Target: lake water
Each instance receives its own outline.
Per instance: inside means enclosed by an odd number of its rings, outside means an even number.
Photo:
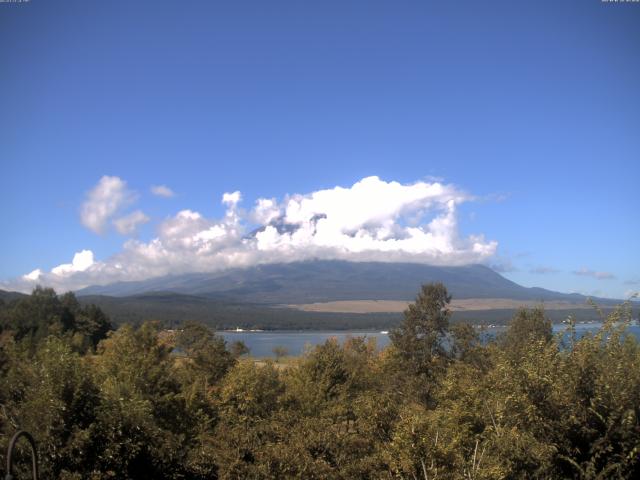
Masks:
[[[274,347],[281,346],[287,349],[289,355],[301,355],[307,347],[321,344],[331,338],[335,338],[342,344],[348,337],[364,336],[368,338],[375,338],[379,348],[385,347],[390,341],[388,335],[377,331],[272,331],[250,332],[246,331],[240,332],[231,331],[227,332],[217,332],[229,343],[239,340],[244,342],[250,350],[250,354],[255,357],[272,357]],[[597,323],[581,324],[576,325],[577,336],[581,336],[588,332],[594,332],[601,328],[601,324]],[[640,339],[640,326],[633,324],[628,331]],[[487,334],[494,335],[504,330],[504,327],[487,328]],[[555,333],[566,330],[566,325],[554,325],[553,329]]]

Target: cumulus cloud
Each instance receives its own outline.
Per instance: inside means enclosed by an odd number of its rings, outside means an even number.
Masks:
[[[170,198],[175,196],[175,194],[172,189],[171,189],[165,185],[153,185],[150,189],[152,194],[157,196],[166,198]]]
[[[100,273],[106,264],[95,261],[93,252],[90,250],[84,250],[75,253],[71,262],[62,264],[52,268],[50,272],[45,272],[40,269],[36,269],[31,272],[11,281],[0,282],[0,288],[15,291],[29,292],[37,285],[51,286],[61,291],[77,289],[87,285],[87,281],[99,278]]]
[[[237,191],[230,193],[224,193],[222,199],[222,203],[231,207],[236,206],[241,200],[242,199],[241,192]]]
[[[83,272],[94,264],[94,256],[92,251],[88,250],[83,250],[75,254],[71,263],[58,265],[51,270],[51,274],[61,277],[65,277],[78,272]]]
[[[89,229],[98,234],[104,233],[109,220],[123,208],[133,202],[135,195],[127,189],[126,182],[116,176],[103,176],[92,190],[88,192],[85,200],[81,207],[80,215],[82,224]]]
[[[281,200],[260,198],[246,211],[239,208],[242,197],[240,192],[223,193],[222,202],[227,208],[224,216],[219,219],[207,218],[194,210],[183,210],[159,224],[156,237],[147,242],[131,239],[125,242],[122,251],[102,262],[88,261],[88,254],[64,266],[60,266],[48,273],[22,277],[14,289],[28,290],[37,283],[54,286],[59,289],[74,289],[93,284],[104,284],[124,280],[139,280],[163,275],[190,272],[208,272],[259,264],[314,259],[342,259],[356,261],[399,261],[425,263],[437,265],[461,265],[482,262],[493,256],[497,247],[496,241],[486,241],[482,235],[459,236],[457,220],[457,207],[473,198],[454,186],[436,182],[418,182],[411,184],[384,181],[375,176],[365,178],[348,187],[337,187],[304,194],[289,195]]]
[[[148,216],[144,214],[141,210],[137,210],[129,214],[114,220],[113,223],[116,229],[120,234],[125,235],[130,235],[134,234],[139,226],[146,223],[150,220]]]
[[[591,277],[600,280],[604,280],[615,279],[615,277],[612,273],[595,271],[585,268],[580,268],[582,269],[571,272],[575,275]]]
[[[269,224],[277,219],[281,214],[281,208],[275,199],[267,199],[261,198],[256,201],[256,204],[252,212],[251,220],[256,223],[263,225]]]
[[[36,269],[31,272],[27,274],[23,275],[23,277],[22,277],[25,281],[29,281],[34,282],[38,280],[42,274],[42,270],[38,269]]]

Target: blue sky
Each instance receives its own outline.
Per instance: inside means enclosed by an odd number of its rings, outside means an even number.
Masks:
[[[497,244],[491,255],[476,259],[501,269],[506,276],[524,285],[618,297],[640,288],[640,257],[638,253],[640,188],[640,3],[603,3],[598,0],[564,1],[249,2],[33,1],[0,4],[0,200],[3,227],[0,239],[0,280],[9,285],[24,274],[69,263],[77,251],[92,250],[94,262],[137,261],[131,250],[121,257],[126,242],[135,242],[139,251],[177,222],[179,212],[187,209],[203,217],[180,227],[193,236],[222,222],[228,232],[261,224],[250,215],[257,198],[275,199],[285,205],[288,195],[351,187],[367,177],[379,176],[381,188],[395,196],[391,183],[432,185],[437,182],[449,189],[425,212],[425,223],[445,212],[447,195],[457,195],[454,233],[462,241],[453,254],[439,257],[420,251],[415,261],[461,262],[475,235],[483,235],[482,245]],[[82,210],[105,175],[124,197],[98,233],[82,219]],[[139,210],[145,220],[122,236],[112,222]],[[413,213],[400,201],[401,216],[390,213],[404,239]],[[167,185],[176,195],[162,198],[149,192],[152,185]],[[240,204],[221,203],[223,193],[238,191],[243,195]],[[240,215],[246,210],[242,225],[229,223],[229,213]],[[136,275],[149,275],[162,270],[140,269]],[[163,251],[176,239],[164,236]],[[178,264],[186,270],[194,259]]]

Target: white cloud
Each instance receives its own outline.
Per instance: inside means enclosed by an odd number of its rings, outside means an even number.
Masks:
[[[31,272],[22,276],[23,279],[27,281],[37,281],[43,273],[41,269],[36,269]]]
[[[261,198],[256,201],[256,205],[253,210],[251,220],[256,223],[263,225],[269,224],[281,215],[281,209],[276,200],[274,199],[267,199]]]
[[[585,268],[580,268],[582,269],[571,272],[575,275],[582,276],[586,276],[598,279],[599,280],[606,280],[615,279],[615,277],[612,273],[608,272],[603,272],[595,271]]]
[[[103,176],[95,187],[89,192],[81,208],[80,216],[83,225],[96,233],[100,234],[104,233],[108,221],[124,207],[129,204],[134,200],[134,194],[127,189],[126,182],[115,176]]]
[[[71,263],[62,264],[52,268],[50,272],[45,272],[40,269],[37,269],[15,280],[7,282],[0,282],[0,288],[17,291],[29,292],[37,285],[51,286],[61,291],[77,289],[87,285],[87,281],[92,281],[98,278],[107,264],[95,261],[93,252],[89,250],[83,250],[75,253]]]
[[[10,285],[14,289],[30,290],[36,281],[62,290],[126,280],[138,280],[161,275],[200,271],[218,271],[232,267],[310,259],[343,259],[355,261],[399,261],[446,265],[460,265],[482,262],[493,256],[497,247],[496,241],[486,241],[482,235],[460,236],[457,223],[457,207],[473,198],[451,185],[423,182],[404,184],[383,181],[377,177],[367,177],[349,187],[337,187],[304,194],[290,195],[281,200],[259,198],[247,213],[237,207],[242,199],[240,192],[225,193],[221,200],[228,208],[222,219],[211,219],[191,210],[183,210],[159,224],[157,237],[147,242],[131,239],[125,242],[122,251],[103,262],[94,262],[84,251],[76,255],[72,264],[62,265],[48,273],[41,273],[33,280],[23,279]]]
[[[71,263],[67,264],[62,264],[52,269],[51,273],[56,276],[65,277],[77,272],[83,272],[94,264],[94,256],[92,251],[88,250],[83,250],[75,254]]]
[[[146,223],[150,220],[148,216],[144,214],[141,210],[137,210],[127,215],[114,220],[113,223],[116,229],[120,234],[125,235],[130,235],[134,234],[139,226]]]
[[[238,204],[241,200],[242,199],[241,192],[237,191],[230,193],[224,193],[222,199],[222,203],[227,205],[230,206],[234,206]]]
[[[158,196],[166,198],[170,198],[175,196],[175,194],[172,189],[171,189],[165,185],[153,185],[150,189],[152,194]]]

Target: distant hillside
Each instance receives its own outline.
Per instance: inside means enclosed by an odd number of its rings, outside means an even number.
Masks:
[[[231,303],[200,297],[170,293],[154,293],[124,297],[94,296],[78,297],[83,304],[93,303],[101,307],[116,324],[129,323],[137,324],[147,320],[157,320],[170,327],[178,326],[186,320],[195,320],[206,324],[216,329],[251,328],[297,330],[341,330],[374,329],[387,330],[398,325],[402,318],[402,313],[397,312],[359,313],[301,311],[297,309],[276,307],[263,304]],[[463,321],[478,324],[507,324],[516,311],[512,307],[487,310],[453,311],[452,322]],[[595,310],[576,307],[576,309],[546,310],[547,315],[553,322],[561,322],[570,314],[580,321],[599,320],[598,314]],[[609,312],[610,308],[604,307],[605,312]]]
[[[25,296],[26,295],[18,292],[15,292],[0,290],[0,301],[7,303]]]
[[[310,261],[284,264],[262,265],[244,269],[234,269],[219,273],[200,273],[169,276],[136,282],[124,282],[103,286],[89,287],[79,291],[78,295],[130,296],[158,292],[168,292],[233,302],[273,304],[298,304],[344,300],[413,300],[422,284],[435,281],[442,281],[456,299],[479,298],[496,298],[537,301],[561,300],[582,303],[587,299],[579,294],[565,294],[539,288],[527,288],[508,280],[486,266],[476,265],[457,267],[441,267],[409,263],[326,261]]]
[[[294,309],[272,307],[264,304],[232,303],[201,297],[171,293],[153,293],[125,297],[95,296],[83,296],[79,298],[82,304],[95,304],[104,310],[116,324],[129,323],[138,324],[146,320],[157,320],[170,327],[176,327],[188,319],[204,323],[216,329],[233,329],[237,327],[246,328],[299,330],[352,329],[387,329],[391,326],[397,325],[402,317],[401,313],[376,313],[372,314],[309,312],[305,312]]]
[[[354,308],[370,301],[378,307],[386,302],[398,304],[414,300],[422,284],[441,280],[454,298],[454,321],[467,321],[475,323],[505,323],[513,314],[518,303],[546,302],[548,317],[559,322],[571,314],[579,320],[597,320],[597,312],[585,307],[586,297],[575,294],[565,294],[539,288],[526,288],[508,280],[486,266],[439,267],[407,263],[324,261],[311,261],[285,264],[265,265],[216,273],[203,273],[169,276],[137,282],[125,282],[104,286],[93,286],[76,292],[81,303],[96,303],[117,323],[137,323],[153,318],[169,325],[177,325],[186,320],[197,320],[216,328],[323,329],[386,329],[398,323],[402,317],[401,308],[394,311],[372,310],[363,313]],[[0,297],[6,303],[19,297],[20,293],[0,291]],[[352,310],[330,310],[345,301]],[[599,304],[608,309],[615,301],[597,299]],[[297,305],[288,309],[286,305]]]
[[[310,311],[263,304],[230,302],[203,297],[165,292],[156,292],[145,294],[122,297],[91,295],[77,297],[82,304],[95,304],[102,308],[116,325],[125,323],[139,324],[147,320],[157,320],[167,327],[175,327],[187,320],[199,321],[215,329],[251,328],[295,330],[387,330],[398,325],[402,318],[402,312],[379,312],[367,313]],[[454,308],[452,322],[466,321],[475,324],[506,324],[515,312],[515,308],[496,308],[490,309],[461,311]],[[559,322],[571,315],[579,321],[591,321],[600,319],[596,311],[576,304],[575,308],[546,309],[547,316],[554,322]],[[0,291],[0,299],[7,298],[4,303],[8,305],[25,295]],[[604,310],[607,314],[612,308],[604,306]]]

